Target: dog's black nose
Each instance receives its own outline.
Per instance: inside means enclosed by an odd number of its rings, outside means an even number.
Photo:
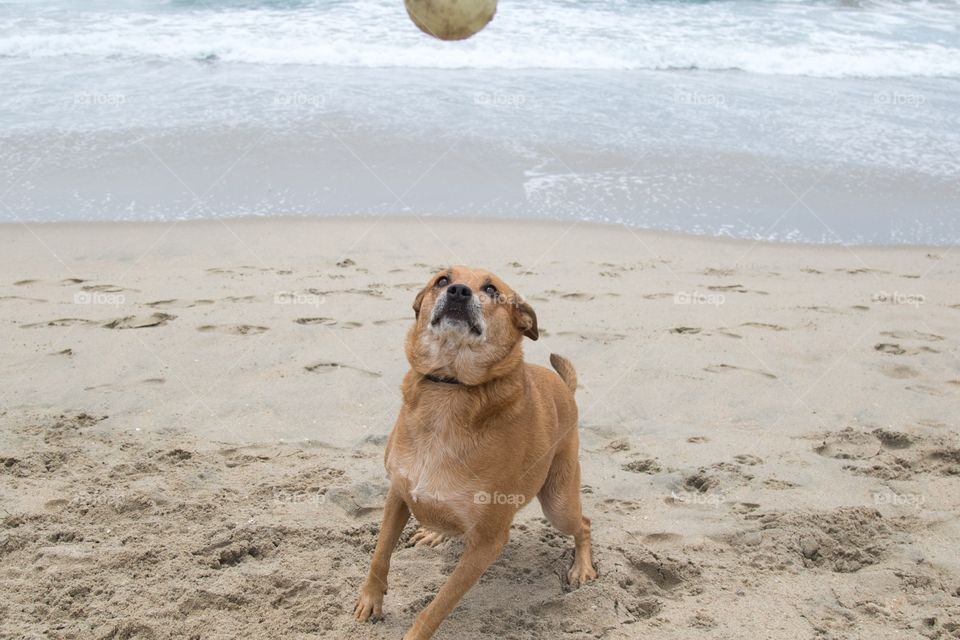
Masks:
[[[473,293],[469,287],[463,284],[452,284],[447,289],[447,296],[453,301],[462,302],[472,297]]]

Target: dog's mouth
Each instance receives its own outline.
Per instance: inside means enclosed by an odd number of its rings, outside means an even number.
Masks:
[[[464,305],[452,305],[448,304],[433,316],[431,323],[432,327],[438,327],[443,324],[448,324],[452,326],[461,326],[467,328],[473,334],[478,336],[482,335],[482,328],[480,323],[474,316],[474,314],[470,308]]]

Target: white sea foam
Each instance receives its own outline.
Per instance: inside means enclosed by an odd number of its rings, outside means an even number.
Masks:
[[[105,10],[105,2],[86,4],[69,0],[38,2],[0,2],[0,57],[29,58],[60,57],[196,59],[255,64],[291,64],[360,67],[623,70],[640,69],[735,69],[753,73],[829,77],[960,77],[960,35],[957,0],[837,2],[818,0],[732,0],[705,3],[669,1],[637,2],[618,0],[563,2],[556,0],[501,0],[497,19],[479,37],[460,43],[439,43],[421,34],[410,24],[398,0],[317,0],[283,4],[246,2],[239,8],[223,3],[113,3],[123,9]]]

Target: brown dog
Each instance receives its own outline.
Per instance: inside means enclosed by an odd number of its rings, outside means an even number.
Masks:
[[[456,266],[435,275],[413,301],[417,320],[406,337],[406,354],[411,366],[402,384],[403,406],[386,446],[385,464],[391,485],[384,509],[383,522],[369,571],[353,613],[360,622],[381,617],[391,554],[412,512],[423,527],[411,540],[432,546],[447,536],[463,536],[465,547],[459,563],[436,597],[417,617],[405,640],[429,639],[447,615],[499,554],[508,540],[512,517],[536,495],[548,520],[562,532],[575,537],[575,557],[567,579],[576,586],[597,578],[592,563],[590,521],[581,513],[575,370],[570,362],[554,353],[549,360],[557,372],[523,362],[522,337],[538,338],[537,320],[532,308],[499,278],[487,272]]]

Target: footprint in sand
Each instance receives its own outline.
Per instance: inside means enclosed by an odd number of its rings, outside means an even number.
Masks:
[[[763,481],[763,486],[769,489],[776,490],[786,490],[798,487],[798,485],[792,482],[772,477]]]
[[[49,321],[19,325],[23,328],[63,327],[76,326],[94,326],[100,324],[96,321],[87,319],[75,318],[62,318]]]
[[[738,272],[734,269],[730,268],[707,268],[701,272],[704,275],[722,277],[728,277],[736,274]]]
[[[198,327],[198,331],[205,332],[217,332],[235,335],[255,335],[262,334],[270,329],[267,327],[253,325],[242,324],[238,325],[205,325]]]
[[[742,454],[734,456],[734,459],[737,463],[752,466],[763,464],[763,459],[757,456],[749,454]]]
[[[711,285],[707,288],[713,291],[730,292],[743,293],[747,293],[748,291],[743,285],[739,284],[733,284],[729,285]]]
[[[659,532],[645,535],[643,541],[650,544],[669,543],[676,543],[682,540],[683,536],[679,534],[667,532]]]
[[[906,348],[897,343],[879,343],[875,345],[874,349],[879,352],[891,355],[917,355],[921,353],[939,353],[939,351],[925,346],[914,348]]]
[[[905,365],[895,365],[893,366],[887,367],[880,370],[883,375],[895,379],[905,379],[918,377],[920,375],[917,371],[910,367]]]
[[[769,292],[758,290],[750,290],[739,284],[733,284],[731,285],[713,285],[705,287],[709,290],[718,292],[741,293],[752,293],[760,295],[769,295]]]
[[[842,431],[828,434],[814,450],[818,455],[829,458],[848,460],[862,460],[872,458],[878,455],[882,449],[882,443],[878,437],[871,433],[860,432],[854,431],[851,427]]]
[[[745,516],[754,512],[762,506],[758,503],[746,502],[735,502],[732,507],[733,512],[740,515]]]
[[[613,453],[624,452],[630,450],[630,445],[627,438],[617,438],[609,442],[604,446],[604,450]]]
[[[735,366],[721,363],[722,364],[712,365],[704,368],[704,371],[715,373],[724,373],[734,371],[742,371],[752,373],[763,376],[770,379],[777,379],[777,376],[769,372],[753,369]]]
[[[633,473],[648,474],[658,474],[662,469],[661,465],[656,460],[648,458],[644,458],[642,459],[634,460],[624,464],[620,468],[624,470]]]
[[[844,273],[851,275],[859,275],[871,273],[874,274],[887,274],[890,272],[871,268],[855,268],[851,269],[845,268],[838,268],[834,270],[837,272]]]
[[[127,288],[121,286],[109,284],[102,284],[98,285],[86,285],[82,287],[83,291],[103,293],[138,292],[138,290]]]
[[[176,316],[159,312],[146,316],[128,316],[110,321],[103,325],[104,328],[113,329],[135,329],[148,328],[166,325],[177,317]]]
[[[592,300],[596,297],[592,294],[581,292],[565,292],[554,290],[548,290],[543,293],[553,297],[569,300],[574,300],[587,301]]]
[[[304,367],[308,372],[315,373],[327,373],[347,369],[359,372],[371,377],[382,377],[381,373],[376,372],[336,362],[320,362]]]
[[[909,385],[905,387],[905,389],[912,392],[935,397],[941,397],[945,395],[945,392],[935,387],[928,385],[919,384],[917,385]]]
[[[8,295],[10,296],[0,296],[0,301],[16,301],[34,303],[43,303],[48,302],[47,300],[22,296]]]
[[[350,329],[362,327],[362,323],[352,321],[338,322],[331,318],[321,317],[306,317],[293,320],[298,324],[307,326],[314,325],[321,325],[331,327],[335,326]]]
[[[846,310],[834,307],[824,306],[820,306],[816,305],[814,306],[803,306],[797,307],[797,309],[804,310],[812,311],[820,313],[824,313],[842,315],[849,313]]]
[[[344,294],[361,295],[378,298],[384,298],[384,290],[371,287],[366,288],[352,288],[333,290],[321,290],[314,288],[305,289],[305,293],[314,296],[320,297],[321,299],[331,295]]]
[[[867,432],[860,432],[849,428],[839,432],[827,433],[822,444],[813,449],[820,455],[862,464],[847,464],[842,468],[855,474],[890,480],[907,480],[918,474],[937,474],[945,476],[960,476],[960,451],[953,438],[912,434],[880,428]]]
[[[110,329],[134,329],[154,327],[164,325],[175,319],[177,316],[161,313],[155,313],[148,316],[128,316],[112,320],[101,324],[102,321],[98,321],[76,318],[62,318],[44,322],[21,325],[22,328],[56,327],[81,326],[94,326],[98,325]]]
[[[896,331],[887,331],[881,332],[881,336],[902,340],[918,340],[926,342],[936,342],[943,341],[945,338],[936,334],[926,333],[910,330],[898,330]]]
[[[560,336],[576,337],[582,341],[595,342],[602,344],[607,344],[624,339],[628,336],[621,334],[614,334],[598,332],[575,332],[565,331],[556,334]],[[540,333],[543,334],[542,330]]]
[[[372,325],[378,326],[382,326],[391,323],[404,323],[411,322],[413,318],[394,318],[390,319],[384,319],[373,321]]]
[[[326,317],[305,317],[301,318],[294,319],[295,323],[303,325],[321,325],[332,326],[337,323],[334,319]]]
[[[701,333],[702,329],[698,327],[691,327],[681,326],[669,329],[670,333],[685,335],[685,334],[689,334],[693,335]]]
[[[910,447],[913,443],[913,438],[908,434],[881,428],[872,431],[872,433],[881,443],[885,447],[892,449],[904,449]]]
[[[738,339],[742,339],[742,336],[734,332],[729,329],[724,327],[721,327],[711,332],[710,331],[710,335],[718,335],[731,338]]]
[[[192,301],[173,299],[167,299],[165,300],[159,300],[146,303],[146,306],[153,308],[193,308],[199,306],[213,305],[216,301],[209,299],[201,299]]]
[[[242,265],[234,268],[219,267],[207,268],[205,271],[210,274],[235,275],[246,275],[252,272],[268,272],[274,270],[267,268],[263,268],[246,265]]]
[[[785,327],[775,324],[759,322],[747,322],[740,325],[741,326],[767,330],[779,332],[788,330]]]

